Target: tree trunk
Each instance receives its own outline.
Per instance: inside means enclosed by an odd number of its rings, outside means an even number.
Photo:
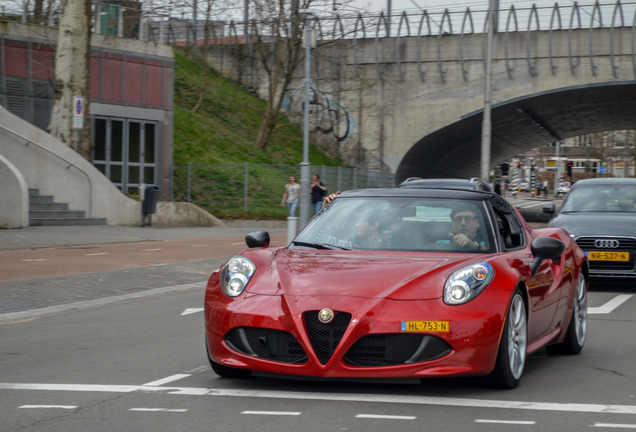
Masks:
[[[60,22],[55,62],[55,78],[53,87],[55,98],[48,130],[52,135],[77,151],[87,160],[92,161],[93,148],[90,131],[89,102],[89,80],[91,21],[91,0],[62,0],[62,16]],[[73,133],[74,110],[79,107],[73,106],[74,96],[83,97],[83,128],[76,130],[76,138]]]

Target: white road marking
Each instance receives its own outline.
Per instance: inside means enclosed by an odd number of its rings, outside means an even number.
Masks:
[[[160,251],[164,250],[159,248],[156,248],[152,249],[145,249],[142,251]]]
[[[621,424],[601,423],[595,423],[592,427],[613,428],[635,429],[636,429],[636,424]]]
[[[629,414],[636,415],[636,405],[617,405],[566,403],[534,402],[437,397],[373,394],[368,395],[349,393],[340,394],[267,390],[242,389],[223,389],[188,387],[175,387],[115,385],[63,384],[33,383],[0,383],[0,389],[15,390],[43,390],[130,393],[135,392],[163,392],[167,394],[201,396],[247,397],[277,399],[310,400],[407,404],[422,405],[512,409],[542,411],[598,413],[611,414]]]
[[[201,312],[205,309],[203,308],[186,308],[181,314],[181,316],[192,314],[196,313]]]
[[[475,419],[474,422],[477,423],[499,424],[525,425],[533,425],[537,423],[534,421],[511,420],[506,420],[484,419]]]
[[[615,297],[603,305],[599,307],[588,307],[588,314],[608,314],[612,312],[632,297],[633,295],[626,294],[622,294]]]
[[[44,259],[45,258],[41,259],[24,259],[21,261],[26,262],[37,262],[46,261],[49,259]]]
[[[356,417],[357,418],[382,419],[395,420],[414,420],[418,417],[414,416],[410,416],[392,415],[386,415],[364,414],[357,414]]]
[[[203,281],[179,285],[146,290],[134,293],[126,294],[98,299],[82,301],[30,310],[18,312],[0,314],[0,323],[33,318],[79,309],[95,307],[99,307],[123,301],[168,293],[187,291],[204,287],[208,280],[201,280]]]
[[[103,252],[101,253],[95,253],[85,254],[85,256],[96,256],[103,255],[107,255],[110,253]]]
[[[172,382],[191,376],[191,374],[177,374],[158,380],[154,381],[144,384],[144,386],[159,386]]]
[[[240,413],[242,414],[251,415],[273,415],[292,416],[296,416],[301,414],[301,412],[276,411],[244,411]]]
[[[68,410],[77,408],[77,406],[65,405],[23,405],[18,408],[29,409],[66,409]]]
[[[187,409],[174,409],[154,408],[130,408],[129,411],[148,412],[170,412],[181,413],[186,412],[189,410]]]

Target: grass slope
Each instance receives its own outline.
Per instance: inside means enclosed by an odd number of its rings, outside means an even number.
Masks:
[[[244,162],[274,164],[299,164],[302,160],[302,131],[286,119],[282,119],[266,149],[260,149],[254,145],[266,106],[266,102],[210,69],[207,73],[207,83],[202,104],[197,113],[191,113],[200,95],[202,84],[202,67],[193,55],[178,48],[175,52],[174,109],[175,126],[174,139],[174,163],[216,163],[221,162],[240,163]],[[341,166],[340,160],[330,158],[314,146],[310,145],[310,159],[314,165]]]
[[[202,65],[194,55],[181,49],[175,49],[174,150],[174,198],[179,201],[190,201],[222,219],[283,219],[287,216],[285,207],[280,207],[280,200],[289,174],[299,172],[299,165],[302,160],[302,131],[285,118],[280,121],[266,149],[259,149],[255,144],[263,114],[266,108],[266,102],[210,69],[207,72],[203,103],[197,112],[193,114],[192,109],[196,104],[202,88]],[[342,166],[341,160],[330,158],[313,145],[309,145],[309,159],[313,166]],[[239,165],[249,161],[248,200],[246,205],[244,195],[245,182],[243,168]],[[187,164],[191,164],[191,170],[188,174]]]

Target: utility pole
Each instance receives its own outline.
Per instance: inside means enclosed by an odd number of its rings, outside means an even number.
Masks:
[[[481,153],[481,176],[482,180],[489,181],[490,175],[491,143],[491,100],[492,62],[492,58],[494,31],[494,9],[493,5],[496,0],[489,0],[488,17],[488,26],[485,74],[485,85],[484,108],[482,126]]]
[[[303,197],[300,202],[300,227],[302,227],[308,222],[310,206],[307,192],[309,191],[310,179],[309,148],[309,109],[311,81],[311,51],[313,40],[312,20],[316,15],[312,10],[306,9],[299,9],[298,14],[304,18],[305,77],[304,80],[304,111],[303,134],[303,158],[300,167],[300,173],[301,197]]]

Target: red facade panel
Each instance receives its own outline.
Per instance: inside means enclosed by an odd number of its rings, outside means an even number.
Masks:
[[[32,44],[31,48],[32,78],[44,80],[54,80],[55,71],[55,52],[51,45],[37,44]]]
[[[109,54],[102,57],[102,83],[103,89],[102,98],[104,102],[121,102],[125,99],[122,96],[123,87],[122,82],[122,67],[123,59],[121,55]]]
[[[143,69],[141,61],[137,58],[127,57],[125,65],[125,96],[124,101],[126,104],[139,105],[143,104],[143,79],[142,75]]]
[[[102,101],[103,97],[101,93],[101,88],[100,84],[104,77],[102,76],[101,57],[93,53],[90,58],[89,86],[90,96],[91,99],[97,101]]]
[[[164,104],[163,97],[163,91],[164,87],[163,78],[163,64],[155,61],[150,61],[146,63],[145,74],[145,104],[150,107],[163,108]]]
[[[26,43],[17,41],[5,40],[4,43],[4,57],[3,61],[5,66],[5,72],[7,76],[10,76],[24,78],[28,78],[27,60],[28,58],[28,48]]]

